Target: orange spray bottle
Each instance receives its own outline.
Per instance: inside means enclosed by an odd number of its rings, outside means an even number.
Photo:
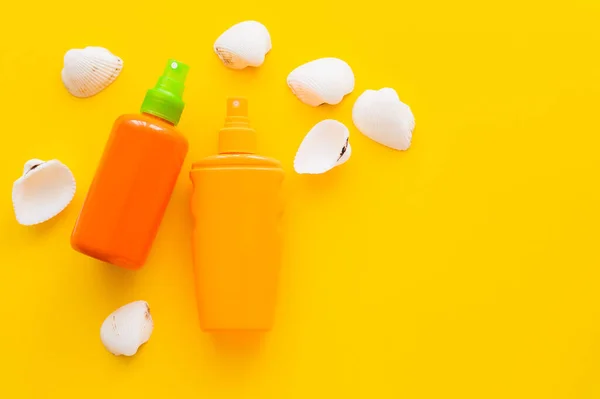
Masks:
[[[100,161],[71,236],[71,244],[74,249],[89,256],[115,265],[131,269],[138,269],[145,263],[167,206],[188,150],[188,140],[175,128],[185,107],[182,98],[188,66],[175,60],[169,60],[162,75],[154,87],[147,92],[139,114],[123,115],[115,121]]]
[[[219,154],[194,163],[190,172],[190,177],[194,188],[191,200],[191,209],[194,221],[193,244],[194,271],[200,324],[204,331],[242,330],[268,330],[272,327],[282,251],[281,219],[283,211],[282,184],[284,179],[284,172],[279,161],[258,155],[256,132],[250,127],[248,115],[248,101],[243,98],[229,98],[227,102],[227,114],[224,128],[220,130],[218,144]]]

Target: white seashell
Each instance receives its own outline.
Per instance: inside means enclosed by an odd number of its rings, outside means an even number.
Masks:
[[[347,162],[351,154],[351,148],[349,142],[349,130],[344,124],[336,120],[330,119],[326,119],[316,124],[307,134],[304,138],[297,151],[294,161],[294,168],[297,173],[302,174],[320,174],[326,172],[335,167]]]
[[[115,355],[119,355],[132,356],[137,353],[139,347],[149,340],[154,328],[153,320],[151,316],[149,306],[146,301],[138,300],[125,305],[117,309],[106,318],[101,327],[100,332],[101,341],[108,351]]]
[[[88,46],[83,49],[72,49],[67,52],[64,57],[64,66],[61,73],[63,83],[69,92],[73,95],[81,98],[90,97],[98,93],[110,85],[120,74],[123,67],[123,61],[108,50],[101,47]]]
[[[415,125],[415,119],[410,107],[400,100],[395,90],[391,88],[384,88],[377,91],[373,90],[367,90],[358,97],[353,107],[352,116],[354,124],[361,133],[373,140],[388,147],[398,150],[406,150],[411,146],[412,135]]]
[[[18,222],[23,225],[35,225],[49,220],[64,210],[74,197],[76,186],[74,177],[69,168],[58,160],[51,160],[47,162],[37,159],[32,159],[25,163],[23,175],[13,183],[12,197],[13,207]]]
[[[23,171],[23,176],[35,167],[45,162],[45,161],[38,159],[32,159],[30,160],[29,160],[25,163]]]
[[[318,106],[324,103],[335,105],[341,102],[344,96],[350,93],[354,90],[355,80],[353,72],[349,65],[344,61],[337,58],[320,58],[302,65],[293,70],[287,77],[287,84],[295,95],[304,103],[314,107]]]
[[[254,67],[258,67],[263,64],[266,54],[271,50],[272,46],[270,35],[266,27],[262,24],[256,21],[245,21],[234,25],[221,34],[215,42],[213,48],[215,52],[226,66],[233,69],[242,69],[248,66]]]

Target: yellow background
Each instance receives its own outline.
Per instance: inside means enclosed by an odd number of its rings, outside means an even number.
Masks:
[[[598,64],[600,5],[596,0],[561,2],[550,1],[350,2],[346,1],[260,2],[232,0],[215,3],[105,0],[101,2],[7,2],[0,17],[1,48],[0,103],[2,118],[0,316],[0,398],[164,397],[183,398],[600,398],[599,144],[600,68]],[[197,322],[191,264],[188,171],[192,161],[213,153],[224,116],[226,96],[248,96],[252,123],[260,135],[260,152],[281,159],[287,171],[286,245],[276,325],[265,338],[213,337],[201,331]],[[135,111],[171,56],[190,65],[181,128],[190,140],[190,151],[146,267],[135,273],[97,262],[70,249],[69,236],[115,117]],[[60,159],[73,170],[79,187],[68,210],[52,221],[34,228],[17,225],[12,210],[10,189],[28,158]],[[360,92],[392,86],[416,114],[416,128],[411,148],[405,152],[392,151],[362,136],[351,123],[351,108]],[[356,88],[339,106],[308,107],[296,99],[285,84],[287,73],[302,63],[324,56],[338,56],[353,66]],[[68,49],[91,45],[106,47],[124,59],[124,71],[115,83],[96,97],[82,100],[70,96],[61,84],[62,56]],[[326,118],[336,118],[350,127],[353,152],[350,162],[322,176],[299,176],[292,171],[293,156],[303,136],[315,123]],[[150,302],[156,327],[150,340],[134,358],[114,357],[100,344],[99,329],[104,318],[117,307],[139,298]],[[228,26],[246,19],[258,19],[269,28],[274,46],[260,69],[237,71],[227,70],[212,51],[213,42]]]

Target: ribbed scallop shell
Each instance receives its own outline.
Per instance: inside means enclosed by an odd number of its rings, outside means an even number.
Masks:
[[[68,91],[73,95],[81,98],[90,97],[97,94],[115,81],[121,72],[123,67],[123,61],[108,50],[101,47],[96,47],[90,46],[83,49],[72,49],[67,52],[64,57],[64,66],[61,74],[63,83]]]
[[[358,97],[353,107],[352,116],[354,124],[361,133],[373,140],[388,147],[398,150],[406,150],[411,146],[412,134],[415,127],[415,118],[409,106],[400,100],[395,90],[391,88],[384,88],[377,91],[373,90],[367,90]]]
[[[340,103],[345,96],[354,90],[355,78],[352,70],[346,62],[340,59],[330,57],[313,60],[294,69],[287,77],[287,83],[293,93],[305,104],[315,107],[325,103],[334,105]]]
[[[248,66],[254,67],[258,67],[264,63],[265,55],[270,51],[272,46],[270,35],[266,27],[258,21],[245,21],[234,25],[221,34],[215,42],[213,48],[215,52],[220,58],[224,65],[232,69],[242,69]]]
[[[154,328],[154,324],[150,312],[149,304],[146,301],[138,300],[122,306],[109,315],[104,321],[100,329],[100,335],[102,343],[108,351],[115,355],[132,356],[136,354],[140,346],[149,340]]]

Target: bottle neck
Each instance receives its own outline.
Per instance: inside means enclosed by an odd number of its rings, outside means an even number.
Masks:
[[[149,112],[140,112],[145,116],[167,124],[174,127],[175,125],[174,123],[168,120]]]
[[[227,116],[225,122],[224,128],[221,129],[219,133],[218,152],[222,154],[233,154],[237,153],[244,154],[253,154],[257,152],[256,145],[256,132],[250,126],[248,117],[242,116]]]

